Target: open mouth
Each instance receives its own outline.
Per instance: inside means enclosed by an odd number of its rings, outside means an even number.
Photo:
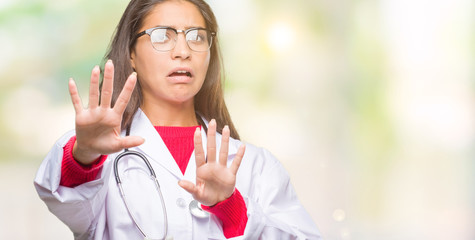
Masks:
[[[184,70],[181,70],[173,72],[168,76],[171,77],[190,77],[191,79],[192,75],[190,72]]]

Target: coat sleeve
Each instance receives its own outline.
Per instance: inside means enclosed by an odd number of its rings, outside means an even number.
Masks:
[[[247,207],[248,221],[242,239],[322,239],[321,235],[312,219],[298,199],[290,181],[289,175],[279,161],[269,152],[263,149],[259,149],[255,159],[247,159],[242,161],[254,161],[252,173],[250,183],[247,187],[247,196],[243,194]]]
[[[63,156],[63,148],[69,139],[74,135],[74,131],[70,131],[60,138],[55,144],[41,164],[34,181],[35,187],[39,196],[46,204],[49,210],[68,226],[77,238],[81,239],[85,236],[90,234],[94,229],[96,217],[103,206],[107,192],[106,188],[108,179],[109,172],[108,161],[104,162],[103,170],[98,174],[97,179],[80,185],[73,188],[66,187],[60,185],[61,171],[61,163]]]

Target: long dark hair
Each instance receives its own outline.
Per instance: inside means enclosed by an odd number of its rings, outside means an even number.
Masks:
[[[111,59],[114,63],[115,68],[114,77],[114,90],[112,98],[112,104],[114,104],[128,77],[134,70],[130,64],[131,53],[136,41],[135,36],[139,31],[147,14],[152,10],[155,5],[170,0],[131,0],[123,14],[116,29],[104,60]],[[239,140],[239,135],[235,128],[225,103],[223,93],[224,75],[222,71],[222,58],[219,45],[218,37],[215,35],[210,51],[210,61],[206,77],[200,90],[194,98],[194,103],[195,111],[208,120],[212,119],[216,119],[218,132],[221,132],[225,124],[229,126],[231,137]],[[121,127],[124,129],[130,126],[134,115],[142,103],[143,99],[140,81],[137,81],[137,84],[133,92],[129,103],[124,113]],[[204,0],[186,0],[196,5],[203,17],[206,23],[206,27],[213,32],[218,32],[218,27],[216,19],[209,5]],[[203,125],[199,116],[198,121]]]

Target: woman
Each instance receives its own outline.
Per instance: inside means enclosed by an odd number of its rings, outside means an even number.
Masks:
[[[69,90],[76,113],[76,128],[59,139],[42,164],[35,179],[35,187],[52,212],[70,227],[76,239],[221,239],[232,238],[255,239],[320,239],[319,233],[309,216],[297,199],[286,172],[278,161],[268,151],[249,145],[244,147],[232,122],[223,99],[220,69],[221,65],[216,20],[209,6],[202,0],[154,0],[132,0],[121,18],[107,56],[102,84],[99,88],[100,69],[96,66],[92,71],[88,107],[83,108],[73,79],[69,83]],[[159,188],[149,178],[154,170]],[[144,161],[140,156],[127,154],[134,150],[143,155]],[[117,155],[127,153],[122,157]]]

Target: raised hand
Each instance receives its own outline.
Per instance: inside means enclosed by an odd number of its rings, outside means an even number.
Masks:
[[[219,159],[216,159],[216,123],[214,119],[209,122],[207,137],[207,157],[205,157],[201,136],[201,132],[199,128],[195,131],[194,137],[195,155],[197,169],[196,170],[196,185],[186,180],[179,181],[179,185],[187,191],[192,194],[194,198],[204,205],[211,206],[228,198],[233,194],[236,180],[236,175],[245,151],[245,146],[244,144],[240,146],[234,159],[230,167],[227,167],[228,151],[230,132],[228,126],[224,126],[222,133],[222,140],[219,155]]]
[[[69,90],[76,114],[75,120],[76,140],[73,149],[73,156],[79,162],[86,165],[91,163],[101,155],[110,154],[126,148],[137,146],[144,142],[143,138],[135,136],[120,137],[122,117],[137,80],[136,73],[132,73],[128,78],[113,108],[111,108],[111,102],[113,90],[114,72],[114,66],[110,59],[105,65],[103,84],[101,95],[99,95],[99,86],[100,70],[98,66],[94,67],[91,74],[89,96],[89,106],[84,108],[80,99],[75,82],[72,78],[69,81]]]

